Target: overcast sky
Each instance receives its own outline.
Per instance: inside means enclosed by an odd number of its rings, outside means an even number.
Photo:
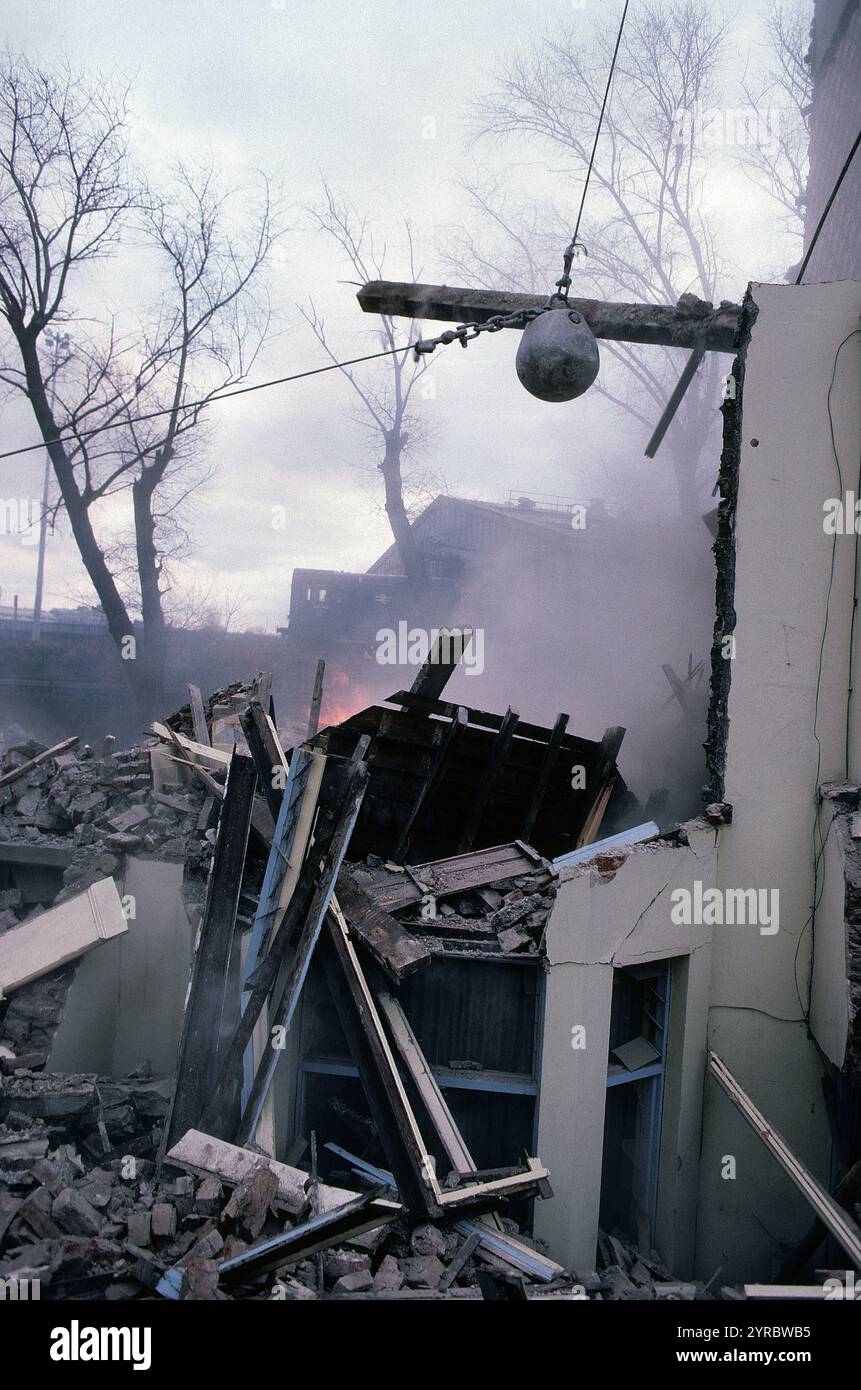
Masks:
[[[458,184],[475,159],[465,146],[465,108],[470,97],[486,90],[505,58],[544,31],[564,23],[590,27],[599,12],[615,17],[622,5],[562,0],[336,0],[4,0],[0,24],[6,44],[48,64],[63,54],[88,69],[132,77],[135,154],[155,168],[177,157],[213,158],[228,182],[244,186],[258,168],[282,182],[294,227],[281,241],[270,280],[278,328],[254,371],[255,381],[318,365],[325,359],[295,307],[312,293],[325,312],[334,349],[346,357],[375,348],[335,248],[309,229],[303,208],[318,199],[322,170],[336,189],[374,217],[389,248],[385,273],[392,279],[409,278],[399,226],[406,216],[415,225],[424,280],[445,279],[437,248],[445,227],[470,215]],[[180,570],[180,581],[213,591],[213,603],[241,590],[246,597],[240,625],[273,628],[286,620],[292,567],[366,568],[391,539],[370,476],[355,465],[369,462],[368,443],[353,421],[350,389],[337,372],[214,407],[209,456],[215,475],[188,512],[196,555]],[[437,352],[434,364],[435,399],[423,404],[435,433],[423,463],[444,477],[450,492],[505,502],[511,490],[589,497],[614,490],[626,475],[645,488],[662,462],[642,460],[643,439],[593,391],[574,406],[550,407],[525,395],[512,370],[518,335],[508,332]],[[749,278],[766,277],[788,263],[793,248],[775,233],[775,210],[716,157],[708,195],[721,216],[723,250],[739,269],[723,293],[739,299]],[[32,602],[36,549],[0,536],[0,601]],[[49,545],[46,606],[65,605],[88,588],[70,542],[55,536]],[[38,496],[41,463],[35,455],[0,464],[0,497]],[[0,450],[35,442],[35,427],[22,403],[0,403]],[[730,29],[734,51],[752,51],[764,5],[746,2]],[[140,292],[136,277],[118,266],[111,284],[115,299]],[[528,197],[530,163],[525,153],[510,174]],[[270,510],[278,503],[286,508],[287,528],[273,531]],[[579,188],[560,188],[558,201],[575,209]],[[103,524],[117,525],[115,505]],[[504,168],[504,153],[488,156]]]

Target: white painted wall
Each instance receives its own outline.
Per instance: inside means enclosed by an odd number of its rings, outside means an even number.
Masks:
[[[861,285],[752,286],[758,313],[746,354],[736,535],[736,646],[730,691],[725,799],[733,805],[733,824],[721,828],[717,851],[707,831],[689,849],[639,846],[609,882],[588,870],[564,881],[548,929],[549,970],[540,1105],[539,1154],[550,1169],[555,1198],[536,1205],[535,1227],[563,1263],[591,1268],[595,1254],[613,965],[675,956],[658,1204],[658,1245],[674,1272],[709,1279],[720,1265],[722,1283],[772,1278],[784,1244],[792,1244],[810,1225],[810,1208],[714,1082],[703,1080],[705,1042],[722,1057],[752,1098],[822,1182],[830,1181],[830,1138],[821,1090],[822,1064],[807,1030],[816,787],[829,780],[861,781],[861,725],[856,698],[849,705],[849,766],[846,762],[850,640],[856,555],[855,535],[831,537],[823,529],[823,503],[849,488],[858,491],[858,444],[861,437]],[[846,952],[839,867],[830,844],[823,862],[822,897],[817,910],[813,1019],[828,1055],[837,1061],[845,1034],[846,1002],[840,968]],[[721,888],[778,890],[779,931],[766,935],[755,925],[679,929],[669,925],[668,894],[696,878]],[[584,1053],[570,1049],[571,1027],[584,1022],[590,1039]],[[855,630],[854,683],[859,684],[861,621]],[[731,1156],[736,1177],[723,1178]]]
[[[148,1060],[154,1074],[171,1075],[175,1069],[194,935],[181,898],[182,864],[127,857],[122,892],[135,898],[135,917],[128,922],[129,931],[82,959],[68,992],[62,1019],[56,1033],[48,1065],[51,1071],[95,1071],[103,1075],[123,1075]]]
[[[663,1256],[683,1273],[692,1261],[701,1091],[704,1064],[710,928],[677,926],[671,920],[671,892],[679,886],[691,890],[696,879],[711,887],[716,867],[715,830],[690,827],[690,845],[652,844],[628,848],[621,867],[609,878],[589,866],[564,871],[547,930],[548,972],[540,1091],[538,1153],[550,1170],[554,1197],[535,1205],[535,1233],[548,1241],[552,1255],[569,1268],[594,1268],[598,1224],[613,968],[674,957],[662,1146],[666,1157],[659,1182],[657,1228]],[[586,1048],[572,1049],[572,1027],[585,1025]]]
[[[820,1083],[823,1070],[806,1025],[817,784],[844,776],[849,644],[855,550],[854,537],[838,537],[836,547],[823,530],[823,502],[841,492],[829,426],[828,395],[840,342],[861,325],[861,285],[830,284],[799,287],[754,285],[750,291],[759,311],[746,355],[736,536],[736,655],[732,665],[725,798],[734,806],[733,822],[720,833],[718,886],[779,889],[780,931],[772,937],[736,927],[715,927],[712,958],[709,1041],[759,1107],[821,1180],[828,1182],[830,1143]],[[810,1209],[712,1081],[706,1083],[696,1271],[707,1279],[720,1264],[727,1280],[770,1278],[778,1242],[794,1242],[810,1224]],[[844,487],[857,487],[859,426],[859,341],[855,336],[842,351],[830,399]],[[838,929],[821,909],[815,922],[818,936]],[[720,1177],[725,1155],[737,1158],[736,1180]],[[852,772],[857,779],[857,708],[853,711]]]

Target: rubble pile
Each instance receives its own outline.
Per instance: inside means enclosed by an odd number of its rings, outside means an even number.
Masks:
[[[422,940],[431,952],[441,952],[440,936],[455,937],[457,948],[467,954],[473,952],[541,954],[545,930],[556,893],[557,874],[549,863],[545,862],[514,878],[492,881],[469,891],[445,890],[436,896],[421,879],[421,869],[412,875],[426,890],[422,899],[403,908],[392,905],[389,909],[412,934]],[[405,874],[404,868],[371,856],[352,871],[352,878],[372,896],[385,898],[385,884],[397,881],[393,876]],[[428,897],[434,899],[432,917],[428,910]]]
[[[11,855],[26,853],[30,862],[62,865],[60,892],[46,874],[43,899],[27,900],[19,887],[0,888],[0,934],[37,916],[54,903],[61,903],[103,878],[121,875],[124,854],[184,863],[184,896],[190,912],[201,905],[215,833],[216,800],[195,782],[179,783],[169,791],[157,790],[150,761],[156,740],[125,750],[114,750],[111,738],[98,754],[88,744],[45,757],[52,751],[32,741],[7,749],[0,760],[0,845]],[[44,1063],[76,967],[72,963],[24,986],[0,1007],[0,1058],[10,1048],[27,1067]]]
[[[194,1301],[223,1298],[295,1300],[327,1296],[446,1296],[479,1295],[480,1278],[510,1280],[511,1270],[472,1235],[452,1227],[405,1219],[355,1235],[324,1250],[319,1258],[287,1259],[266,1273],[221,1286],[219,1266],[300,1226],[311,1207],[356,1195],[322,1187],[319,1198],[307,1174],[270,1163],[256,1152],[246,1174],[234,1185],[217,1174],[181,1173],[157,1162],[172,1083],[142,1075],[103,1079],[90,1075],[46,1075],[19,1070],[4,1082],[0,1136],[0,1279],[39,1280],[42,1299],[138,1299],[157,1295]],[[544,1295],[573,1290],[577,1276],[564,1276],[539,1285]],[[299,1196],[282,1188],[277,1170],[287,1171],[296,1179]],[[516,1236],[516,1224],[502,1218],[500,1231]]]
[[[710,1297],[701,1282],[675,1280],[655,1251],[644,1253],[615,1236],[599,1231],[598,1239],[600,1298],[624,1301],[643,1301],[656,1300],[689,1301]]]
[[[0,1278],[38,1279],[46,1297],[212,1299],[621,1297],[666,1281],[648,1261],[625,1260],[580,1281],[519,1232],[509,1213],[551,1193],[548,1169],[527,1154],[510,1167],[481,1168],[473,1158],[405,1010],[401,984],[419,969],[443,1009],[446,976],[436,961],[540,958],[558,877],[548,855],[594,838],[606,811],[629,796],[614,764],[624,730],[610,729],[599,744],[567,734],[564,714],[551,729],[441,702],[440,662],[430,660],[410,690],[323,731],[285,752],[275,722],[267,675],[204,697],[189,685],[189,704],[152,726],[154,740],[127,750],[78,748],[75,738],[48,750],[28,741],[6,751],[0,771],[0,850],[20,871],[3,879],[0,931],[15,932],[11,997],[0,997]],[[122,880],[126,855],[182,862],[185,908],[197,930],[174,1076],[60,1074],[46,1071],[50,1044],[80,952],[141,927],[127,921],[113,879]],[[321,1137],[328,1177],[319,1177],[317,1133],[291,1135],[289,1117],[273,1129],[271,1082],[314,956],[332,999],[367,1101],[366,1136],[383,1169]],[[310,1144],[311,1173],[272,1157],[287,1148],[295,1161]],[[45,908],[52,913],[55,947],[32,928]],[[587,790],[572,788],[569,765],[573,758],[589,769]],[[26,864],[51,874],[28,880]]]

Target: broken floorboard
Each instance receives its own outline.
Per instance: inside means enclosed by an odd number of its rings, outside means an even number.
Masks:
[[[418,902],[427,894],[439,899],[463,894],[490,884],[516,878],[544,867],[550,880],[556,875],[550,863],[524,843],[518,840],[509,843],[413,866],[407,864],[403,875],[387,875],[383,881],[363,883],[364,892],[380,906],[393,913]]]
[[[398,982],[431,963],[433,957],[427,946],[400,925],[397,920],[378,906],[347,871],[342,870],[338,880],[338,901],[352,935],[359,944],[369,951],[390,977]]]

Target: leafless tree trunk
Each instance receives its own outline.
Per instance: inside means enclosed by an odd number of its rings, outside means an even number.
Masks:
[[[38,350],[40,336],[53,321],[61,321],[68,281],[80,265],[94,260],[115,244],[136,196],[128,172],[125,129],[126,93],[103,85],[88,89],[66,66],[55,79],[22,59],[5,57],[0,79],[0,305],[18,350],[19,367],[4,365],[3,379],[26,393],[50,457],[76,544],[103,608],[112,638],[120,648],[134,627],[93,530],[87,499],[78,485],[69,448],[60,439]]]
[[[426,357],[417,362],[408,360],[410,353],[393,354],[370,384],[361,384],[347,367],[341,370],[360,400],[383,453],[378,466],[384,482],[385,509],[404,572],[414,582],[422,581],[427,567],[411,525],[405,497],[404,460],[408,445],[424,432],[414,409],[413,388],[429,366]],[[311,210],[315,223],[341,246],[352,269],[361,277],[361,282],[383,278],[381,259],[377,257],[367,220],[345,205],[339,204],[330,186],[325,181],[323,207]],[[395,350],[401,342],[413,342],[418,335],[413,322],[406,331],[396,328],[393,319],[383,315],[378,332],[382,349]],[[299,309],[332,362],[338,360],[329,343],[324,323],[312,302]],[[405,228],[412,280],[418,278],[409,224]]]
[[[163,602],[164,521],[194,484],[193,463],[206,407],[216,393],[244,379],[263,341],[269,322],[268,304],[258,282],[277,228],[266,183],[259,206],[246,216],[244,233],[231,232],[225,199],[217,193],[211,169],[192,174],[179,167],[168,200],[150,191],[132,173],[126,141],[126,93],[90,84],[65,66],[56,77],[20,59],[7,58],[0,69],[0,305],[17,350],[17,359],[2,363],[0,379],[27,396],[50,457],[79,554],[97,594],[128,675],[148,708],[158,710],[164,676],[166,624]],[[131,340],[118,338],[113,322],[94,332],[81,324],[58,391],[53,367],[39,356],[40,337],[51,324],[73,321],[70,297],[82,265],[119,251],[122,232],[133,223],[144,231],[158,263],[168,271],[168,286],[145,327]],[[130,603],[93,526],[96,504],[113,493],[131,489],[136,587],[143,632],[140,652]]]

